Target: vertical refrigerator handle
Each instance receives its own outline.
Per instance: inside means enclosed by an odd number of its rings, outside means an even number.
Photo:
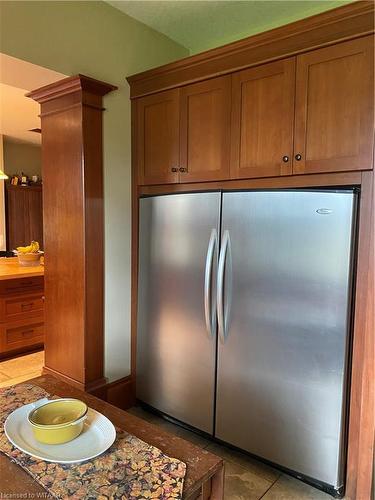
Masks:
[[[213,337],[215,332],[216,326],[216,301],[214,301],[214,309],[212,302],[212,271],[215,252],[218,244],[218,240],[217,233],[216,229],[212,229],[209,241],[206,259],[205,271],[204,290],[204,304],[205,316],[206,328],[208,333],[210,337]]]
[[[224,344],[227,334],[227,329],[229,317],[231,294],[231,276],[228,281],[229,285],[228,299],[226,305],[224,302],[224,280],[227,255],[230,251],[230,240],[229,231],[225,230],[223,235],[218,267],[217,290],[217,307],[218,327],[219,337]]]

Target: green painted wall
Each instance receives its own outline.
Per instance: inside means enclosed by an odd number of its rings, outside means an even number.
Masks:
[[[37,64],[68,75],[80,73],[117,85],[120,89],[105,97],[104,130],[105,228],[105,324],[106,346],[106,374],[112,381],[128,374],[130,369],[130,112],[129,89],[125,81],[125,76],[186,56],[187,50],[159,33],[103,2],[88,1],[84,2],[0,1],[0,52]]]
[[[30,177],[34,175],[42,176],[41,165],[41,145],[26,143],[7,139],[3,139],[4,170],[9,174],[7,175],[20,174],[23,172]]]

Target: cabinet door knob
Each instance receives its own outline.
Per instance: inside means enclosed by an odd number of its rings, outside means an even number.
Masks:
[[[172,167],[171,170],[173,172],[177,172],[178,170],[178,168],[176,167]]]
[[[299,161],[303,158],[302,157],[301,154],[296,154],[295,157],[296,160]]]
[[[179,169],[180,172],[187,172],[187,168],[181,167]]]
[[[283,162],[287,163],[289,160],[289,158],[286,154],[285,157],[284,155],[282,159],[283,161]]]

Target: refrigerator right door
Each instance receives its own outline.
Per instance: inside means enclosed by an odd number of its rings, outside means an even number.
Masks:
[[[223,196],[221,253],[218,274],[219,333],[217,379],[216,437],[251,453],[338,489],[342,486],[344,418],[350,319],[352,241],[356,195],[351,191],[279,191],[257,192],[227,192]]]

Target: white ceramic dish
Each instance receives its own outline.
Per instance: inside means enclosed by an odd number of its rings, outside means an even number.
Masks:
[[[113,443],[116,437],[116,432],[114,427],[108,418],[95,410],[89,408],[87,416],[82,433],[75,439],[67,443],[56,445],[49,445],[40,443],[35,439],[29,422],[27,418],[30,411],[35,407],[33,403],[17,409],[8,416],[4,425],[4,430],[7,437],[12,444],[26,454],[45,461],[68,464],[86,461],[96,457],[105,452]]]

